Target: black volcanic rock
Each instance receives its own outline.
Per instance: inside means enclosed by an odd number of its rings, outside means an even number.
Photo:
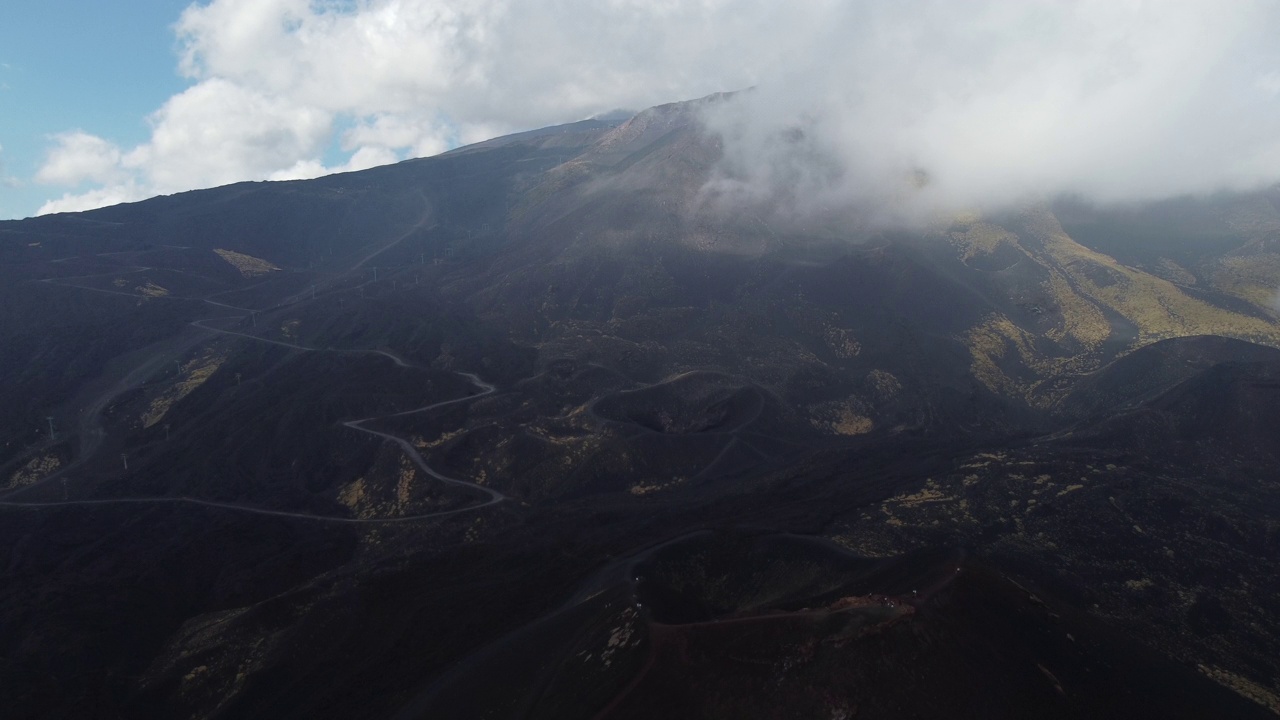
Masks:
[[[1270,352],[1271,359],[1260,362],[1223,362],[1204,369],[1145,402],[1132,406],[1078,434],[1081,442],[1093,441],[1114,448],[1139,448],[1153,455],[1165,453],[1207,467],[1224,464],[1257,469],[1266,475],[1280,460],[1280,444],[1276,440],[1275,428],[1280,425],[1280,357]]]
[[[1142,716],[1196,718],[1227,712],[1234,717],[1269,717],[1263,709],[1200,676],[1113,636],[955,549],[937,549],[888,558],[864,558],[810,538],[732,531],[695,533],[623,561],[625,578],[574,606],[565,607],[485,649],[480,656],[411,702],[399,717],[481,718],[487,715],[558,718],[740,717],[752,718],[854,716],[874,718],[1029,717],[1081,718]]]
[[[1063,201],[888,230],[848,207],[800,213],[785,188],[759,202],[730,202],[714,188],[725,177],[720,140],[699,121],[706,108],[731,109],[731,97],[718,96],[490,140],[431,158],[307,181],[239,184],[85,212],[0,223],[0,615],[0,689],[9,716],[242,717],[464,717],[483,699],[496,717],[785,715],[800,712],[895,716],[1241,716],[1280,705],[1279,494],[1275,481],[1279,327],[1273,301],[1280,274],[1280,198],[1275,190],[1118,208]],[[690,617],[639,615],[630,559],[641,557]],[[962,575],[942,583],[953,546],[973,551]],[[737,540],[720,547],[672,541],[712,529]],[[936,579],[940,589],[915,605],[900,595]],[[892,594],[894,605],[861,606],[849,597]]]
[[[1082,417],[1115,412],[1147,402],[1177,385],[1205,371],[1225,363],[1280,362],[1280,350],[1233,339],[1213,336],[1168,339],[1139,349],[1119,359],[1078,382],[1060,404],[1062,412]]]

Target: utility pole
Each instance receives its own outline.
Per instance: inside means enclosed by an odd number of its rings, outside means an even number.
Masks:
[[[374,281],[377,282],[378,280],[378,269],[376,266],[373,268],[374,272]]]
[[[425,265],[425,252],[421,253],[420,254],[420,263],[421,265]]]
[[[314,300],[316,297],[316,286],[313,284],[311,287],[311,298]]]
[[[125,453],[121,453],[121,458],[123,462],[124,468],[126,470],[128,469],[127,458],[127,454]]]
[[[54,425],[54,419],[52,416],[48,416],[47,419],[49,426],[49,434],[50,440],[56,440],[56,437]]]
[[[256,328],[256,311],[251,311],[251,316],[252,326]]]
[[[170,423],[164,423],[164,427],[166,438],[166,443],[170,438],[170,427],[171,427]]]

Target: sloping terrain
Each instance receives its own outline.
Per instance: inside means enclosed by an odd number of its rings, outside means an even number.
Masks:
[[[697,120],[720,96],[650,109],[624,121],[591,120],[490,141],[427,159],[309,181],[241,184],[87,212],[0,223],[0,560],[0,691],[12,716],[305,717],[476,717],[483,698],[494,717],[831,716],[1134,716],[1140,702],[1184,718],[1280,711],[1279,496],[1275,485],[1280,189],[1112,209],[1066,199],[987,217],[965,214],[910,231],[881,229],[844,210],[800,218],[773,201],[731,208],[703,191],[719,160],[719,143]],[[679,537],[744,529],[822,537],[846,548],[721,556],[716,569]],[[939,589],[920,601],[873,568]],[[947,575],[950,548],[966,549],[961,580]]]

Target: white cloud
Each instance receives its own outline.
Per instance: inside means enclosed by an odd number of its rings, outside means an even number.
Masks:
[[[308,179],[336,173],[358,171],[395,162],[400,159],[391,151],[381,147],[361,147],[352,154],[348,162],[331,168],[316,160],[302,160],[288,168],[271,173],[266,179],[274,181]]]
[[[268,97],[221,78],[202,81],[173,97],[151,116],[151,140],[126,152],[106,140],[81,131],[60,134],[35,178],[44,184],[78,187],[86,183],[97,185],[84,192],[70,192],[43,205],[39,213],[79,210],[141,199],[149,196],[252,179],[264,179],[321,152],[331,132],[331,116],[325,111],[292,103],[287,97]]]
[[[1280,68],[1269,72],[1265,72],[1259,75],[1257,79],[1257,87],[1265,94],[1269,94],[1280,99]]]
[[[1275,39],[1280,31],[1280,15],[1275,4],[1245,1],[1213,6],[1189,2],[1121,3],[1110,0],[1072,3],[956,3],[936,1],[852,6],[755,91],[713,111],[708,120],[725,138],[728,161],[710,191],[722,197],[772,197],[797,186],[817,206],[854,200],[894,213],[916,214],[940,208],[996,206],[1038,196],[1074,191],[1101,200],[1143,199],[1229,188],[1247,188],[1280,180],[1280,100],[1267,88],[1280,65]],[[928,183],[921,192],[911,186],[927,176]]]
[[[41,215],[52,213],[82,211],[121,203],[141,200],[154,194],[145,190],[130,182],[108,186],[81,193],[67,193],[58,198],[47,201],[41,205],[36,214]]]
[[[150,118],[153,129],[150,142],[130,152],[122,161],[125,166],[142,172],[150,186],[164,192],[266,177],[278,169],[321,152],[331,132],[332,115],[323,110],[295,103],[286,96],[267,96],[219,77],[201,82],[172,98]]]
[[[56,145],[50,150],[35,179],[42,184],[75,186],[85,182],[110,183],[120,176],[121,153],[118,147],[102,138],[77,130],[52,136]]]
[[[904,194],[932,203],[994,203],[1029,193],[1078,191],[1112,199],[1246,185],[1280,177],[1278,86],[1280,13],[1269,0],[1139,2],[1119,0],[1046,1],[820,0],[790,5],[765,0],[273,0],[214,0],[187,8],[177,23],[181,71],[195,83],[152,115],[152,139],[126,151],[85,133],[60,136],[39,178],[71,187],[85,181],[98,186],[84,203],[136,192],[167,192],[246,179],[303,177],[438,152],[458,143],[579,118],[621,106],[635,108],[755,85],[737,104],[751,115],[709,118],[727,140],[728,161],[712,190],[723,195],[798,193],[824,202],[894,200]],[[923,194],[903,189],[916,170],[926,171],[931,182]],[[338,127],[346,161],[325,166]]]
[[[221,0],[186,10],[177,26],[183,46],[182,70],[192,78],[227,77],[272,93],[286,93],[304,103],[336,112],[393,114],[421,120],[444,114],[462,124],[487,123],[518,127],[542,125],[600,110],[600,102],[620,98],[662,103],[696,88],[710,92],[747,76],[717,77],[726,66],[679,68],[686,61],[699,63],[714,44],[716,26],[731,19],[733,9],[723,2],[641,3],[552,0],[539,4],[480,0],[367,0],[357,3],[312,3],[305,0]]]
[[[385,113],[366,118],[344,133],[342,137],[342,148],[348,151],[361,148],[410,148],[410,154],[415,157],[431,156],[447,150],[453,142],[456,130],[447,123],[438,119],[389,114]]]

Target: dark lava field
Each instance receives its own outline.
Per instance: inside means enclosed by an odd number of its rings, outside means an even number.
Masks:
[[[0,223],[0,694],[9,718],[1118,718],[1267,718],[1280,711],[1280,189],[1110,208],[1064,198],[989,216],[966,214],[890,230],[850,208],[795,215],[781,197],[730,207],[704,193],[722,150],[697,119],[710,98],[491,140],[426,159],[306,181],[239,184],[84,212]]]

